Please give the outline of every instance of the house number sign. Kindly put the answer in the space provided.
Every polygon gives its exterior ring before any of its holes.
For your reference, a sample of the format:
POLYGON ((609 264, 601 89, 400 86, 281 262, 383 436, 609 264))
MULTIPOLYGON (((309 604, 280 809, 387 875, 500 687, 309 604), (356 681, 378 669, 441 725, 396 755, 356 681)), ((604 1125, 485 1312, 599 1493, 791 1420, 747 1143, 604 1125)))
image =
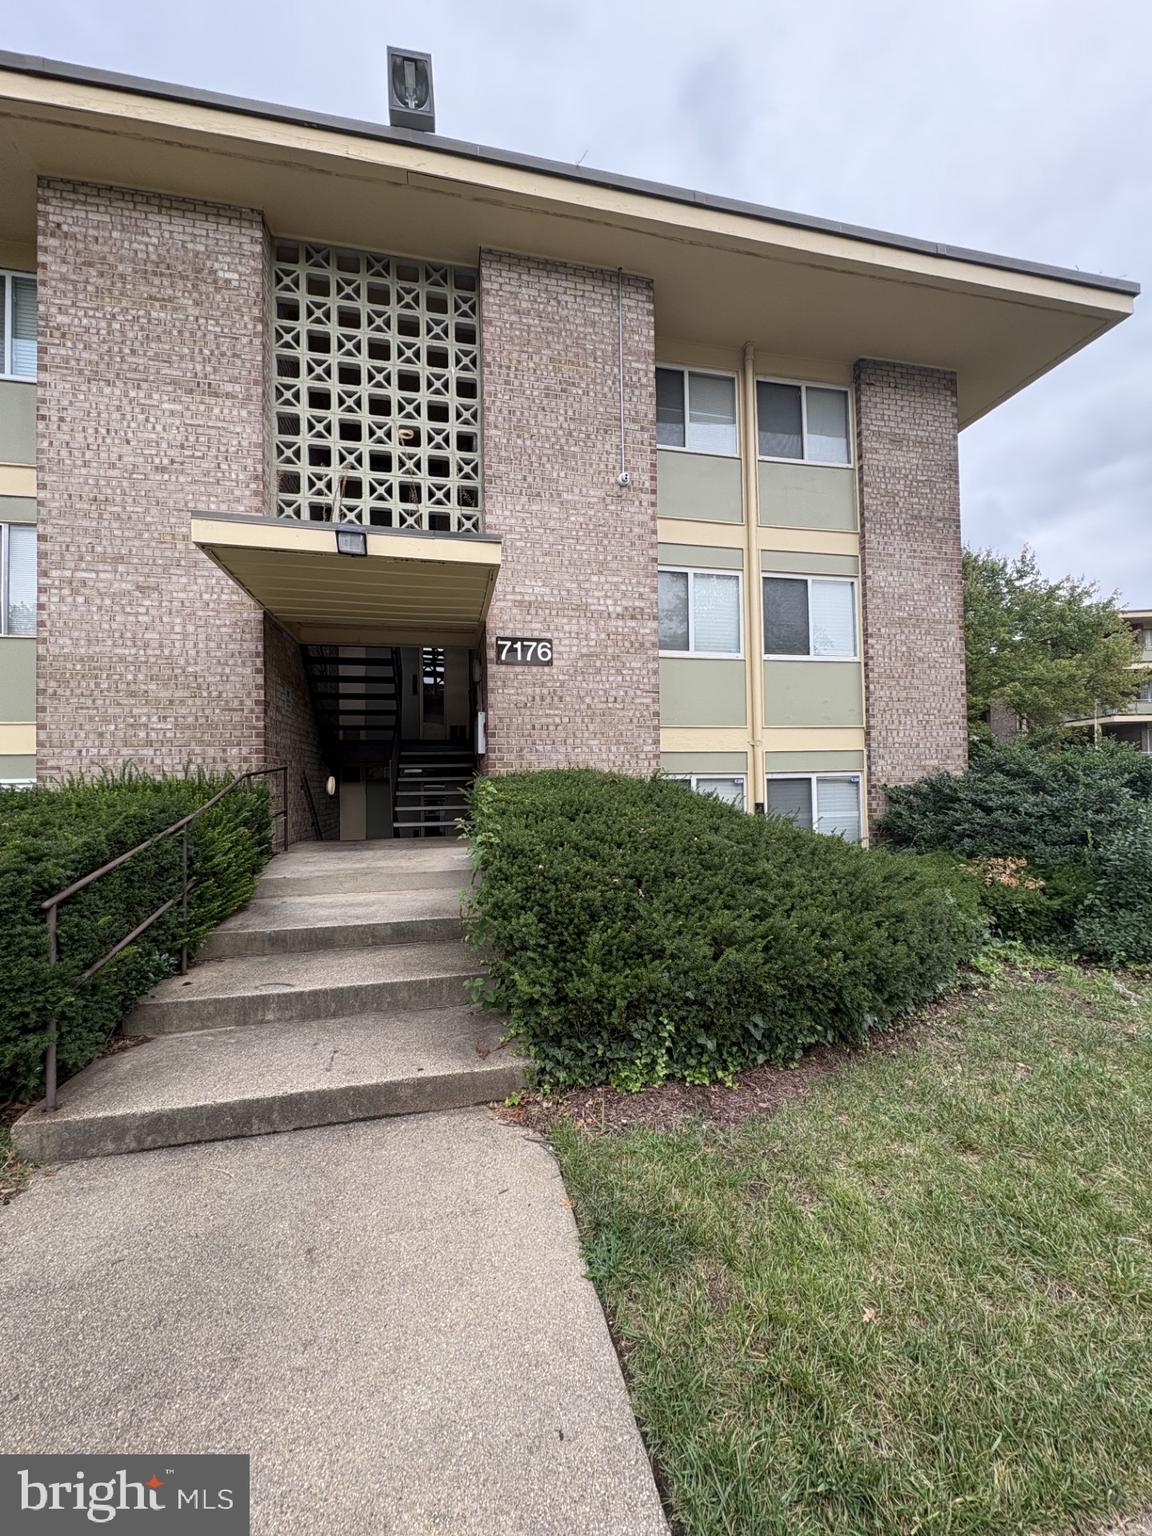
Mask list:
POLYGON ((513 638, 496 638, 496 660, 497 664, 551 666, 553 662, 553 641, 549 638, 513 638))

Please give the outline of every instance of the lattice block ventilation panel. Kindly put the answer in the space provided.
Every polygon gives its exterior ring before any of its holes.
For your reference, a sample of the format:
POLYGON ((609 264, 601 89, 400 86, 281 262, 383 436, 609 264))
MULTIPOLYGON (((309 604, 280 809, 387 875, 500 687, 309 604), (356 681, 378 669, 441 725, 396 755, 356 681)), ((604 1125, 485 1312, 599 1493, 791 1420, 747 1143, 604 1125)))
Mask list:
POLYGON ((310 522, 343 521, 385 528, 461 532, 481 532, 478 274, 473 270, 289 241, 276 242, 274 271, 275 439, 278 516, 310 522))

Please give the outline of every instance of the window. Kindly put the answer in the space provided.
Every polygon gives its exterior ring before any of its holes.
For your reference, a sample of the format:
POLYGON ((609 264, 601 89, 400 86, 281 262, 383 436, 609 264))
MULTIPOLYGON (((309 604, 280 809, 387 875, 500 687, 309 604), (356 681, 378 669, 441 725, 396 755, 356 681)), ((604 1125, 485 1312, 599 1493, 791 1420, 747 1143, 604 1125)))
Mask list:
POLYGON ((659 367, 656 372, 657 420, 657 444, 662 447, 680 448, 702 453, 735 455, 738 450, 736 407, 736 381, 733 375, 711 373, 675 368, 659 367))
POLYGON ((671 774, 666 777, 688 784, 691 789, 698 793, 710 795, 742 810, 745 808, 745 780, 743 775, 671 774))
POLYGON ((799 658, 823 660, 856 659, 855 579, 796 576, 765 576, 763 582, 765 657, 776 659, 799 658))
POLYGON ((31 525, 0 523, 0 636, 33 636, 36 632, 36 529, 31 525))
POLYGON ((846 389, 770 380, 757 380, 758 454, 760 458, 779 459, 834 465, 850 464, 848 393, 846 389))
POLYGON ((0 376, 33 380, 36 375, 37 347, 37 319, 36 280, 32 275, 0 271, 0 376))
POLYGON ((662 654, 673 654, 739 657, 742 653, 741 582, 739 574, 731 572, 661 569, 659 573, 659 647, 662 654))
POLYGON ((848 842, 859 843, 861 836, 860 775, 813 775, 768 775, 766 787, 766 809, 769 814, 787 818, 804 828, 828 835, 838 835, 848 842))

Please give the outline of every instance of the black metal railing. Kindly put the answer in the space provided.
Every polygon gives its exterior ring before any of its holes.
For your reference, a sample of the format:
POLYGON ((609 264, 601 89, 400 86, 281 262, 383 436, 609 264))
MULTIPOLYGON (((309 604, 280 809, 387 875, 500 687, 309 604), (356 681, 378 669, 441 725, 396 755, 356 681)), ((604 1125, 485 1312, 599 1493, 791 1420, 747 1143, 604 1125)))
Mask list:
MULTIPOLYGON (((188 968, 188 899, 194 883, 189 878, 188 830, 192 823, 241 785, 262 777, 280 776, 281 804, 272 814, 272 820, 283 820, 281 850, 287 850, 289 839, 288 799, 288 767, 281 766, 246 772, 240 775, 191 813, 151 836, 140 844, 56 893, 40 905, 46 916, 49 962, 53 966, 60 962, 58 920, 60 906, 99 879, 166 838, 177 836, 181 837, 181 889, 149 915, 102 957, 89 966, 80 976, 80 982, 87 981, 177 905, 181 907, 180 973, 185 974, 188 968)), ((53 1014, 45 1057, 45 1113, 57 1108, 57 1077, 58 1018, 53 1014)))
POLYGON ((320 841, 324 840, 324 834, 313 792, 306 773, 301 772, 301 782, 310 814, 311 821, 316 840, 320 841))

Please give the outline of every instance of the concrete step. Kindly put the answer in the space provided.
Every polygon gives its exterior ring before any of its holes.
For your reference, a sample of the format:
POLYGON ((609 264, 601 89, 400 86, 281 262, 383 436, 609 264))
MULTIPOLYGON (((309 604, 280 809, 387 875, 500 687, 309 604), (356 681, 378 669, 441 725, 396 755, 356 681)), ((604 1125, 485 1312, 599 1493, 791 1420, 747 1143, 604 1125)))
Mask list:
POLYGON ((270 861, 254 894, 261 899, 289 896, 359 894, 438 889, 461 890, 472 880, 467 845, 454 837, 429 844, 390 841, 301 843, 270 861))
POLYGON ((362 947, 374 944, 444 943, 462 938, 461 893, 453 889, 435 889, 414 891, 256 899, 212 932, 197 957, 198 963, 244 956, 362 947))
POLYGON ((374 1013, 316 1021, 167 1035, 96 1061, 62 1086, 59 1109, 49 1116, 35 1106, 13 1126, 13 1138, 21 1155, 34 1161, 54 1162, 425 1111, 450 1109, 502 1099, 523 1085, 523 1063, 501 1041, 503 1025, 498 1016, 470 1008, 400 1013, 374 1013))
MULTIPOLYGON (((122 1025, 124 1035, 152 1035, 301 1020, 320 1020, 355 1013, 385 1010, 398 1012, 460 1006, 468 1001, 467 980, 482 973, 482 967, 461 942, 434 944, 395 944, 343 950, 257 955, 212 961, 193 967, 187 975, 168 977, 137 1003, 122 1025)), ((268 1048, 276 1049, 272 1036, 268 1048)))

